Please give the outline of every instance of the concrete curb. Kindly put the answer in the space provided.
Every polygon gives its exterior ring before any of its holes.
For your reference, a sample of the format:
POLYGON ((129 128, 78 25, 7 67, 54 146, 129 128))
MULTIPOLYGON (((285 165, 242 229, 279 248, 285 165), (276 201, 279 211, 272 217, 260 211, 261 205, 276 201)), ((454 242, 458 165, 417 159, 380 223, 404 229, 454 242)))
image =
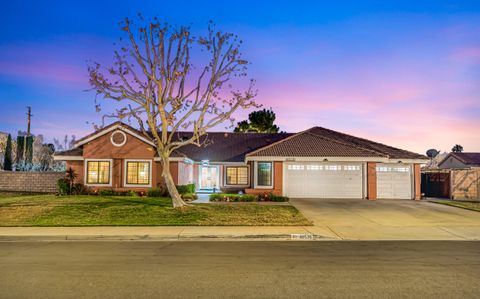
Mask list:
POLYGON ((197 235, 182 234, 178 235, 10 235, 0 235, 0 242, 12 242, 35 241, 41 242, 56 241, 268 241, 324 241, 337 241, 340 239, 337 239, 320 235, 306 234, 280 234, 236 235, 227 234, 221 235, 197 235))

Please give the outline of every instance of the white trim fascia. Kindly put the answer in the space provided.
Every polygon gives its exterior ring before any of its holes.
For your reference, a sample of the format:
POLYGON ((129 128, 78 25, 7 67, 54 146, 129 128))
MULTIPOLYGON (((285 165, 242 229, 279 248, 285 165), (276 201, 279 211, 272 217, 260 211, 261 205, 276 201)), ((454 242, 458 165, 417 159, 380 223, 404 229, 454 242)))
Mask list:
POLYGON ((390 163, 403 163, 407 164, 410 163, 417 164, 426 163, 430 160, 426 159, 393 159, 378 157, 321 157, 284 157, 276 156, 278 157, 270 156, 249 156, 245 158, 245 163, 252 161, 271 161, 294 162, 367 162, 390 163))
POLYGON ((150 159, 124 159, 123 183, 123 187, 139 188, 152 187, 152 179, 153 181, 152 175, 153 161, 150 159), (150 164, 149 169, 149 184, 127 184, 127 162, 147 162, 150 164))
POLYGON ((82 161, 85 159, 81 156, 56 156, 54 155, 53 157, 54 161, 82 161))
POLYGON ((90 158, 83 160, 85 161, 84 166, 84 185, 86 186, 99 187, 112 187, 113 169, 113 159, 101 159, 90 158), (91 161, 98 161, 103 162, 101 161, 106 161, 110 162, 109 177, 109 184, 91 184, 87 183, 88 179, 87 175, 89 174, 87 173, 88 167, 88 162, 90 162, 91 161))
POLYGON ((84 140, 78 141, 80 142, 75 143, 74 147, 76 148, 95 139, 115 130, 121 130, 128 133, 133 136, 145 142, 146 143, 155 147, 155 143, 152 141, 136 133, 125 127, 121 124, 117 124, 105 130, 101 130, 97 133, 84 140))
POLYGON ((255 161, 254 164, 254 181, 253 185, 254 189, 273 189, 274 187, 274 180, 275 174, 274 176, 275 168, 274 161, 269 161, 264 160, 260 161, 255 161), (272 166, 271 171, 271 185, 269 186, 259 186, 257 185, 258 171, 258 162, 262 162, 271 163, 272 166))
MULTIPOLYGON (((184 162, 189 163, 185 161, 187 160, 191 160, 190 159, 182 157, 170 157, 169 160, 175 162, 184 162)), ((160 157, 155 157, 154 156, 153 161, 158 162, 162 161, 160 157)))

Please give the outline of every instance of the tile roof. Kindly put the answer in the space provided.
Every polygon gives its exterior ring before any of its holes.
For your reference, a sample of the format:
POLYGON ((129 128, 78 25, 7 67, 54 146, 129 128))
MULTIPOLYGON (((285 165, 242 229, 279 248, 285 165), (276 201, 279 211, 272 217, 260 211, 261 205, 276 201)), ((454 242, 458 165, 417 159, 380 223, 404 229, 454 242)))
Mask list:
MULTIPOLYGON (((422 155, 350 135, 320 127, 314 127, 308 130, 296 134, 288 133, 245 133, 223 132, 211 132, 201 138, 202 146, 187 145, 172 153, 172 157, 186 157, 195 161, 208 160, 215 162, 243 162, 246 156, 285 156, 322 157, 326 156, 333 157, 381 157, 397 159, 429 159, 422 155)), ((58 156, 82 156, 82 148, 75 149, 54 154, 58 156)), ((190 138, 192 132, 177 132, 174 139, 190 138)), ((114 125, 119 124, 139 134, 141 132, 125 124, 117 122, 103 128, 106 130, 114 125)), ((98 133, 98 131, 76 141, 84 140, 98 133)))
MULTIPOLYGON (((480 166, 480 153, 468 152, 456 153, 452 152, 449 156, 452 156, 456 158, 462 162, 463 163, 470 166, 480 166)), ((447 157, 448 158, 447 156, 445 159, 445 161, 447 157)))
MULTIPOLYGON (((179 149, 178 152, 195 161, 208 160, 212 161, 239 162, 243 162, 246 154, 253 151, 266 146, 270 144, 286 138, 292 135, 291 133, 245 133, 223 132, 211 132, 201 138, 201 142, 207 141, 205 145, 200 147, 193 145, 188 145, 179 149)), ((192 132, 178 132, 179 137, 187 137, 191 136, 192 132)))
POLYGON ((335 131, 319 127, 314 127, 306 131, 297 134, 289 138, 266 147, 250 154, 247 156, 301 156, 310 157, 315 156, 346 157, 380 157, 408 159, 427 159, 427 157, 422 155, 389 146, 335 131))

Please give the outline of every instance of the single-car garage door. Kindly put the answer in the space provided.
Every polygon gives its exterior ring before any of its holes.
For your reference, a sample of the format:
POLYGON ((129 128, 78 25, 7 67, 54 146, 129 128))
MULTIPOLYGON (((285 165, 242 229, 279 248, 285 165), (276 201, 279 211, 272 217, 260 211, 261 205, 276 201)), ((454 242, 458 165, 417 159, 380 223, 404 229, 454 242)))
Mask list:
POLYGON ((342 163, 308 162, 287 162, 285 172, 285 183, 286 195, 293 198, 363 198, 363 176, 362 163, 342 163))
POLYGON ((400 165, 396 164, 377 164, 377 198, 384 198, 388 199, 390 198, 411 199, 412 187, 411 166, 403 164, 400 165))

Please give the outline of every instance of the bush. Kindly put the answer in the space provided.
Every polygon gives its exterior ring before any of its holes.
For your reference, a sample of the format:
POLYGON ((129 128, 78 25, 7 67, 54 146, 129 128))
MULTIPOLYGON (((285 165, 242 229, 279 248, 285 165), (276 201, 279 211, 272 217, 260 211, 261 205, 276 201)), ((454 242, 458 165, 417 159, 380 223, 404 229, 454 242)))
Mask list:
POLYGON ((256 196, 247 194, 234 194, 219 193, 215 194, 211 194, 209 198, 211 202, 224 202, 222 201, 229 202, 252 202, 257 200, 256 196))
POLYGON ((58 191, 59 195, 69 195, 70 193, 70 186, 69 181, 65 178, 61 178, 57 181, 58 191))
POLYGON ((289 200, 289 198, 285 196, 280 196, 271 194, 269 197, 269 200, 273 202, 288 202, 289 200))
POLYGON ((151 188, 147 191, 146 195, 149 197, 164 197, 168 195, 168 192, 163 188, 151 188))
POLYGON ((80 183, 77 183, 72 186, 71 194, 80 195, 84 195, 89 194, 89 192, 88 188, 84 185, 80 183))
POLYGON ((182 199, 189 201, 195 200, 199 197, 194 193, 186 193, 181 195, 182 199))
POLYGON ((98 194, 101 196, 114 196, 118 194, 117 192, 112 189, 104 189, 100 190, 98 194))
POLYGON ((132 197, 136 197, 138 196, 137 192, 136 192, 132 190, 129 190, 125 192, 125 196, 132 197))
POLYGON ((193 184, 179 185, 176 186, 177 190, 180 194, 195 193, 195 184, 191 183, 193 184))

